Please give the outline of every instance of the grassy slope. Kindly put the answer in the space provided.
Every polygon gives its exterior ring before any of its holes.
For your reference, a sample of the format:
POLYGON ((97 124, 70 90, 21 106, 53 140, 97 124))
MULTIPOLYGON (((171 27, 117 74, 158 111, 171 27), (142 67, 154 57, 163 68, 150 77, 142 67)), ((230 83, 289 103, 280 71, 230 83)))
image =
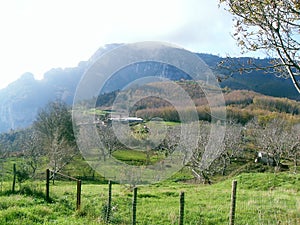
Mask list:
MULTIPOLYGON (((82 206, 81 211, 75 213, 75 202, 76 184, 68 182, 58 182, 51 186, 51 195, 54 203, 46 203, 43 198, 44 182, 30 183, 31 189, 35 187, 35 193, 30 192, 27 188, 27 194, 0 195, 0 224, 103 224, 104 209, 107 198, 107 185, 102 185, 83 183, 82 192, 82 206)), ((230 205, 231 179, 209 186, 180 183, 166 181, 162 183, 139 187, 138 192, 138 203, 137 214, 138 224, 178 224, 179 193, 184 190, 186 194, 185 217, 185 224, 227 224, 230 205)), ((237 224, 278 224, 278 223, 295 225, 300 223, 300 175, 294 175, 286 173, 275 174, 271 173, 249 173, 234 177, 238 182, 238 186, 236 220, 237 224)), ((112 224, 130 224, 132 193, 129 188, 122 185, 113 185, 113 201, 112 224)))

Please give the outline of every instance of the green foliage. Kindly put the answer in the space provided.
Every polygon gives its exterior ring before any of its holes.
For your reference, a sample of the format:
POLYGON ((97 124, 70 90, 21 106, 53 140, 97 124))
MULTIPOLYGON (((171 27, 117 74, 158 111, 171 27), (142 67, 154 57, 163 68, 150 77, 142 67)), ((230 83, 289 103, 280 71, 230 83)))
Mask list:
POLYGON ((59 101, 57 102, 51 102, 42 109, 39 112, 33 126, 36 131, 40 133, 46 142, 50 143, 55 137, 55 135, 58 135, 58 140, 66 139, 69 145, 75 145, 75 139, 73 130, 72 117, 68 107, 65 103, 59 101))
POLYGON ((96 106, 101 107, 108 106, 112 105, 114 100, 115 100, 116 97, 119 92, 117 89, 116 91, 114 91, 107 93, 99 95, 96 101, 96 106))
POLYGON ((22 144, 24 140, 24 136, 26 135, 27 131, 28 130, 25 129, 21 130, 10 130, 9 132, 3 133, 0 134, 0 157, 2 157, 5 155, 7 155, 20 152, 21 150, 22 152, 22 144))
POLYGON ((142 118, 146 120, 150 120, 155 117, 162 118, 167 121, 176 122, 180 122, 178 113, 174 107, 163 107, 161 108, 155 108, 139 110, 136 113, 137 116, 142 118))
POLYGON ((21 188, 21 184, 30 178, 30 173, 29 169, 26 164, 23 164, 19 165, 19 166, 16 171, 16 178, 21 188))

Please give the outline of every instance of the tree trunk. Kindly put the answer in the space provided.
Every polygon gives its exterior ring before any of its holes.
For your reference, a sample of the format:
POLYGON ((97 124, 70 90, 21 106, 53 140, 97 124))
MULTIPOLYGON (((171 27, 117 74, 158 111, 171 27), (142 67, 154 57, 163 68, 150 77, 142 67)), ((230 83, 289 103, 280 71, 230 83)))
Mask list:
POLYGON ((296 175, 297 171, 297 167, 298 165, 297 160, 298 162, 297 154, 295 154, 294 161, 294 172, 296 175))
POLYGON ((222 176, 225 176, 225 174, 227 167, 226 156, 224 156, 222 157, 223 161, 223 165, 222 172, 222 176))

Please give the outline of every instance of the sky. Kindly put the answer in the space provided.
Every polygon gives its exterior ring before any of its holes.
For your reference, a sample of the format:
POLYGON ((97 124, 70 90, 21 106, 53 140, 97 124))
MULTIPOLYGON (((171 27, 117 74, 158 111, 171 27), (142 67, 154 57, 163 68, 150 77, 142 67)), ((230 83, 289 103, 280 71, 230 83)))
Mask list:
POLYGON ((1 31, 0 42, 0 60, 1 64, 0 75, 0 88, 3 88, 27 72, 33 73, 36 79, 42 79, 44 73, 53 68, 75 67, 81 61, 88 60, 97 49, 106 44, 115 43, 132 43, 142 41, 161 41, 173 43, 193 52, 208 53, 224 56, 228 54, 232 56, 240 56, 240 51, 232 37, 233 27, 232 16, 224 10, 224 6, 218 7, 218 0, 11 0, 0 2, 0 27, 1 31))

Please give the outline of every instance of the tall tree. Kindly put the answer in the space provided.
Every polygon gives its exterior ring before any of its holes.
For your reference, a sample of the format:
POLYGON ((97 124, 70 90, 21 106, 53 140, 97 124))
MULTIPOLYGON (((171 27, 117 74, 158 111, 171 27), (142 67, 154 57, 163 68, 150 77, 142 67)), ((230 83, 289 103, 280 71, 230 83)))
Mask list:
POLYGON ((72 159, 78 152, 77 148, 74 134, 73 129, 72 118, 71 113, 66 104, 62 102, 50 102, 46 107, 40 110, 35 121, 33 126, 38 135, 40 140, 41 140, 42 146, 49 158, 49 164, 54 171, 58 171, 62 169, 65 165, 69 163, 72 159))
POLYGON ((277 72, 283 77, 289 77, 291 78, 296 89, 300 94, 300 85, 296 77, 300 71, 300 66, 299 62, 300 58, 300 41, 299 37, 300 29, 300 2, 297 0, 247 0, 243 1, 239 0, 220 0, 220 3, 224 3, 229 11, 234 15, 234 19, 235 33, 233 34, 238 44, 244 52, 251 51, 264 50, 269 57, 276 58, 271 61, 272 65, 264 69, 269 69, 270 71, 277 72))

